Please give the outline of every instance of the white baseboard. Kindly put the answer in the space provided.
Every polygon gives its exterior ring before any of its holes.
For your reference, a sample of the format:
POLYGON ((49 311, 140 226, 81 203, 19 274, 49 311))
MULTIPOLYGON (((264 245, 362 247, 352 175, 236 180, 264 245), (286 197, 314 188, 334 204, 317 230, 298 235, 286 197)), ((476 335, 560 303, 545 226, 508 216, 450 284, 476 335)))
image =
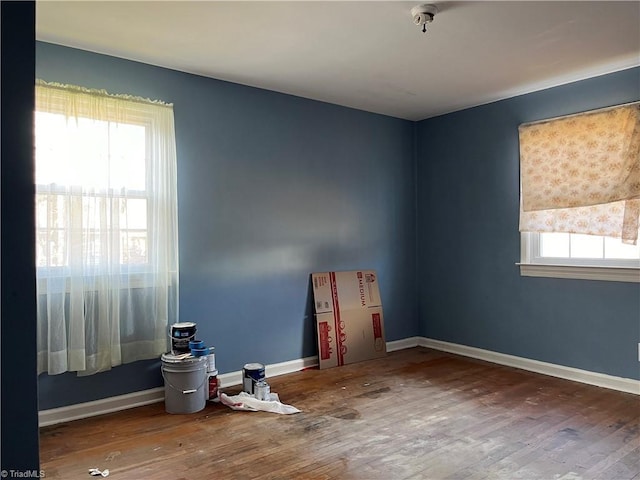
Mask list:
POLYGON ((391 352, 399 350, 411 348, 419 346, 421 341, 422 337, 409 337, 409 338, 393 341, 387 342, 386 345, 387 352, 391 352))
MULTIPOLYGON (((318 365, 318 356, 313 356, 300 359, 268 365, 265 366, 265 374, 267 378, 295 372, 309 368, 314 367, 318 365)), ((228 373, 218 375, 218 380, 221 388, 238 385, 242 384, 242 371, 235 371, 228 373)))
MULTIPOLYGON (((387 342, 387 351, 390 352, 419 346, 479 359, 494 363, 570 380, 634 394, 640 395, 640 381, 593 372, 529 359, 423 337, 411 337, 404 339, 387 342)), ((159 387, 151 389, 79 404, 39 411, 39 425, 42 427, 127 409, 164 401, 164 387, 159 387)), ((267 378, 295 372, 318 365, 318 356, 314 356, 265 366, 267 378)), ((242 384, 242 371, 236 371, 219 375, 218 378, 221 389, 242 384)))
POLYGON ((420 337, 419 345, 424 347, 474 358, 498 364, 583 383, 634 394, 640 395, 640 380, 614 376, 530 359, 448 342, 428 338, 420 337))
POLYGON ((151 389, 107 398, 94 401, 81 403, 62 407, 39 411, 39 426, 42 427, 104 414, 154 403, 164 401, 164 386, 151 389))
MULTIPOLYGON (((39 426, 42 427, 114 412, 136 407, 164 401, 164 386, 151 389, 67 406, 39 411, 39 426)), ((304 358, 265 366, 265 373, 267 377, 272 377, 295 372, 318 365, 318 356, 304 358)), ((242 370, 218 375, 219 384, 221 388, 242 384, 242 370)))

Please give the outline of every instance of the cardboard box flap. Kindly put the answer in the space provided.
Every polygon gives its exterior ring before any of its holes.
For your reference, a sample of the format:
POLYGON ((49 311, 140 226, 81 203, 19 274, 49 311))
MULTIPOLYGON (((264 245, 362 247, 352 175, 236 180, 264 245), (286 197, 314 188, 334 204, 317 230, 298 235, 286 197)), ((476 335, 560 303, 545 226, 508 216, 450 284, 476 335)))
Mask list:
POLYGON ((361 271, 333 272, 312 273, 315 312, 318 314, 334 311, 338 308, 342 310, 382 307, 376 272, 372 270, 363 270, 361 271))

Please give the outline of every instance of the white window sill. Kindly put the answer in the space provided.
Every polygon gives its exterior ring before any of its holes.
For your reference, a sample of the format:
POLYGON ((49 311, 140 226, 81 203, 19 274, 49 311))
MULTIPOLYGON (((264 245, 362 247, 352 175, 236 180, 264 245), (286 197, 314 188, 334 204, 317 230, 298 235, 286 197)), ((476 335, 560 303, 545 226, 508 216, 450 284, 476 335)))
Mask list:
POLYGON ((558 278, 609 281, 640 283, 640 269, 631 267, 604 267, 584 266, 562 265, 534 264, 516 263, 520 268, 521 276, 537 277, 558 278))

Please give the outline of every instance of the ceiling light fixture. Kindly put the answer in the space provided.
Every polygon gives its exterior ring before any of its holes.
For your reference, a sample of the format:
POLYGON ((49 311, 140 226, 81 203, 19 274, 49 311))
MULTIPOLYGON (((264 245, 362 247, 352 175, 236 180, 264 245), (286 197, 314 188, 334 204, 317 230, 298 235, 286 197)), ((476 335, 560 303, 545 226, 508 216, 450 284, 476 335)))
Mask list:
POLYGON ((433 22, 434 17, 438 10, 436 6, 432 4, 424 4, 411 8, 411 13, 415 25, 422 26, 422 32, 426 34, 426 24, 433 22))

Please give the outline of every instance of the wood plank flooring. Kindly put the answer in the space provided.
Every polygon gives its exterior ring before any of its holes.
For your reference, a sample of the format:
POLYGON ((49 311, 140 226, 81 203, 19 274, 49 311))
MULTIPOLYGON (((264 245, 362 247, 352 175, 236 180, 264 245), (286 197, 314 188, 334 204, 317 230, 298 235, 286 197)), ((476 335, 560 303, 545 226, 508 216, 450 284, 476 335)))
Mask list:
MULTIPOLYGON (((48 479, 87 479, 90 466, 110 470, 110 478, 168 480, 216 479, 325 480, 335 479, 436 480, 522 479, 527 480, 640 480, 640 397, 546 376, 418 347, 389 354, 386 358, 325 370, 313 369, 268 379, 282 401, 300 408, 304 412, 290 416, 261 412, 236 412, 220 404, 208 404, 204 411, 189 415, 166 415, 163 403, 40 429, 41 466, 48 479)), ((240 387, 224 389, 229 394, 240 392, 240 387)))

